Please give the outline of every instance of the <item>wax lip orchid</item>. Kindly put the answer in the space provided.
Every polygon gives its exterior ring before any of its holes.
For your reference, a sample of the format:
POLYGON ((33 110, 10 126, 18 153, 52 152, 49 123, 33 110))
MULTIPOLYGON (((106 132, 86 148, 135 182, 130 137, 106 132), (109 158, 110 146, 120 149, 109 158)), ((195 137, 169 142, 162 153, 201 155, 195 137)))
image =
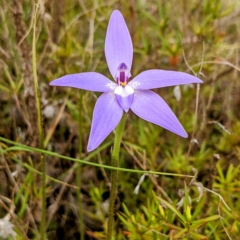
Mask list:
POLYGON ((118 10, 114 10, 110 18, 107 30, 105 44, 105 54, 108 67, 112 76, 115 79, 115 83, 101 74, 96 72, 89 72, 67 75, 52 81, 49 85, 56 86, 64 86, 99 92, 104 92, 98 99, 94 108, 90 135, 87 150, 91 151, 98 147, 103 141, 114 129, 120 121, 123 115, 123 111, 128 112, 130 108, 136 115, 145 120, 160 126, 182 137, 187 137, 188 135, 172 111, 166 103, 160 96, 149 89, 178 85, 194 83, 202 83, 202 81, 196 77, 182 72, 159 70, 155 69, 142 72, 130 81, 131 73, 131 68, 133 56, 133 50, 132 41, 126 24, 122 15, 118 10))

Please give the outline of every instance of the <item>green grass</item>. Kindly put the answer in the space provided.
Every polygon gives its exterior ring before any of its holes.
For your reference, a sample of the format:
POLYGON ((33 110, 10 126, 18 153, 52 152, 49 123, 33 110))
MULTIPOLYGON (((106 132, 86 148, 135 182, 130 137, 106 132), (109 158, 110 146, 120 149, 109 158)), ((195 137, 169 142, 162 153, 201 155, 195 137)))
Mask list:
POLYGON ((174 95, 172 87, 156 90, 174 111, 189 135, 189 139, 183 139, 163 129, 140 119, 129 111, 121 147, 119 167, 126 170, 119 171, 118 192, 116 203, 116 225, 114 231, 118 239, 239 239, 240 233, 240 83, 239 37, 240 5, 238 0, 194 0, 190 1, 164 0, 107 1, 99 0, 84 1, 69 0, 40 1, 36 30, 36 50, 37 74, 43 118, 44 142, 45 151, 41 150, 34 107, 30 104, 36 98, 29 93, 33 87, 32 53, 34 6, 33 1, 25 0, 17 1, 20 5, 1 0, 0 11, 0 166, 0 219, 5 218, 13 224, 17 239, 38 239, 40 235, 42 204, 40 153, 46 156, 47 173, 46 182, 46 235, 48 239, 80 239, 79 224, 78 195, 80 190, 82 199, 85 239, 105 239, 107 231, 107 211, 109 192, 110 165, 114 134, 113 132, 97 150, 89 154, 86 150, 90 130, 92 113, 98 93, 82 91, 81 130, 79 131, 79 90, 49 86, 50 81, 63 75, 85 71, 97 71, 111 78, 104 56, 104 43, 108 20, 113 9, 120 9, 129 28, 134 47, 133 76, 145 70, 155 68, 160 69, 182 71, 199 76, 204 82, 198 92, 196 84, 192 87, 180 86, 181 98, 178 102, 174 95), (142 175, 149 171, 171 173, 166 175, 149 174, 141 184, 138 195, 133 193, 142 175), (89 162, 82 162, 81 191, 77 186, 77 166, 78 158, 89 162), (82 152, 79 154, 79 133, 81 132, 82 152), (20 7, 23 15, 14 15, 20 7), (196 176, 191 178, 184 175, 196 176), (30 79, 30 86, 26 85, 30 79))

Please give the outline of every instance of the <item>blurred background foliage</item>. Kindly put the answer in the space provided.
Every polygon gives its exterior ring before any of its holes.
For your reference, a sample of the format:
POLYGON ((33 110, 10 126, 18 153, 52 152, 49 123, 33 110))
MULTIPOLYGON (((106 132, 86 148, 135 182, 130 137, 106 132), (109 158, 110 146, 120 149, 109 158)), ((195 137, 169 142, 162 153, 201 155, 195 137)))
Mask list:
MULTIPOLYGON (((90 130, 92 112, 98 93, 83 92, 82 107, 83 122, 80 130, 82 138, 82 152, 80 157, 78 149, 79 90, 49 86, 50 81, 62 75, 87 71, 98 71, 111 79, 104 56, 104 43, 108 20, 113 9, 119 9, 123 14, 133 40, 134 52, 132 75, 136 76, 139 72, 152 68, 182 71, 197 75, 205 82, 200 86, 187 86, 163 88, 155 91, 163 97, 176 114, 189 135, 189 139, 183 139, 161 128, 146 122, 129 113, 121 150, 120 167, 193 175, 196 177, 192 178, 146 175, 137 195, 133 193, 141 177, 139 173, 119 172, 118 196, 116 203, 116 239, 239 239, 240 233, 240 100, 240 31, 240 2, 236 0, 131 0, 127 1, 119 0, 40 0, 39 5, 39 13, 37 23, 37 70, 41 96, 46 149, 72 158, 83 158, 88 155, 86 148, 90 130)), ((34 147, 39 146, 34 98, 31 54, 32 30, 35 5, 34 0, 0 0, 0 136, 34 147)), ((30 168, 23 167, 20 162, 39 170, 39 154, 30 154, 23 151, 12 151, 8 145, 0 141, 1 149, 6 151, 0 157, 0 219, 9 215, 18 239, 37 239, 41 212, 40 181, 39 176, 30 168)), ((47 230, 48 239, 80 239, 79 225, 76 183, 76 163, 51 156, 47 156, 47 174, 70 185, 67 186, 49 179, 47 185, 47 230)), ((83 165, 82 174, 82 193, 85 233, 85 239, 105 239, 106 231, 110 170, 83 165)), ((89 161, 106 164, 110 164, 111 143, 97 151, 89 161)), ((114 138, 114 132, 105 140, 106 144, 114 138)))

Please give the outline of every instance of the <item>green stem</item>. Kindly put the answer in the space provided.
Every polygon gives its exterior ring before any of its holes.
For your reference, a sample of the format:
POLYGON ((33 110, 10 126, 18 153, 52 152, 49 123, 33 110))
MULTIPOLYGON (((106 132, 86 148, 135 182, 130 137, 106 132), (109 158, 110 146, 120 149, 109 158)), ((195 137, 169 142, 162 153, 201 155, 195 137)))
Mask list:
MULTIPOLYGON (((83 240, 84 240, 84 230, 83 213, 82 206, 81 187, 81 181, 82 167, 82 163, 79 162, 78 164, 77 171, 77 182, 78 190, 77 188, 78 205, 79 221, 79 225, 80 239, 83 240)), ((81 90, 80 89, 79 96, 79 157, 81 160, 82 152, 82 100, 83 94, 81 90)))
MULTIPOLYGON (((111 182, 110 199, 109 212, 108 225, 107 240, 111 240, 112 238, 112 232, 114 225, 114 208, 116 195, 117 189, 117 179, 118 173, 116 170, 112 170, 111 173, 111 182)), ((121 141, 123 132, 124 129, 127 116, 125 113, 116 129, 116 131, 114 145, 112 153, 112 166, 114 167, 118 167, 119 156, 120 148, 121 141)))
MULTIPOLYGON (((109 141, 103 144, 98 148, 89 154, 84 158, 82 160, 65 156, 59 154, 51 151, 44 150, 37 148, 30 147, 26 145, 22 144, 19 143, 0 136, 0 143, 1 145, 1 141, 15 146, 9 147, 4 144, 3 145, 7 149, 4 149, 3 153, 6 154, 9 152, 19 151, 30 152, 36 152, 47 155, 67 160, 74 162, 79 162, 86 165, 98 167, 113 170, 135 173, 144 174, 150 174, 166 176, 179 177, 184 177, 194 178, 194 176, 182 174, 171 173, 161 172, 142 170, 123 168, 115 167, 92 162, 88 160, 90 160, 99 153, 111 145, 113 141, 109 141)), ((24 166, 30 166, 26 164, 25 164, 24 166)), ((70 168, 67 172, 71 170, 70 168)), ((75 168, 75 165, 72 167, 75 168)))
MULTIPOLYGON (((41 102, 40 97, 40 93, 38 84, 37 71, 36 48, 36 29, 37 15, 39 6, 39 2, 37 2, 34 17, 33 30, 32 51, 32 58, 33 76, 34 84, 35 98, 37 110, 38 126, 39 137, 40 143, 40 148, 44 150, 44 138, 42 122, 41 102)), ((42 184, 41 188, 42 192, 42 206, 41 227, 40 231, 41 237, 42 240, 46 239, 45 238, 45 234, 46 210, 46 191, 45 187, 46 179, 46 170, 45 155, 41 154, 41 158, 42 184)))

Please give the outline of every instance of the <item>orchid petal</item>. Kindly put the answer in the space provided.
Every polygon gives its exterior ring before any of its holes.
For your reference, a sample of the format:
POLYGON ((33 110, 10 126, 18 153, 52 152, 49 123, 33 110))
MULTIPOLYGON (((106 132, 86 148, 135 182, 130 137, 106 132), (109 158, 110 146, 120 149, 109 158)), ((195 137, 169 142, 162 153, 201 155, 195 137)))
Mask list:
POLYGON ((157 94, 152 91, 148 90, 137 90, 134 95, 134 99, 132 104, 130 108, 136 115, 144 119, 145 120, 160 126, 176 134, 186 138, 188 135, 175 115, 163 99, 157 94))
POLYGON ((158 88, 170 86, 171 86, 194 83, 202 83, 202 80, 192 75, 183 72, 171 71, 161 70, 157 70, 153 69, 155 70, 148 70, 143 72, 138 75, 130 82, 128 84, 134 88, 134 89, 143 90, 158 88))
MULTIPOLYGON (((105 54, 107 63, 110 71, 114 79, 115 79, 117 71, 117 68, 121 65, 119 64, 125 63, 130 72, 132 63, 133 55, 133 49, 131 37, 126 24, 122 15, 118 10, 114 10, 110 18, 107 30, 105 44, 105 54)), ((131 75, 130 73, 128 77, 132 76, 131 75)))
POLYGON ((99 97, 97 101, 94 109, 91 130, 88 144, 87 151, 91 151, 98 147, 104 140, 114 129, 117 126, 121 119, 123 111, 121 107, 119 105, 114 94, 111 92, 107 93, 104 93, 99 97))
POLYGON ((117 84, 113 82, 103 75, 99 73, 93 72, 85 72, 87 73, 83 73, 73 74, 67 75, 54 80, 49 84, 52 86, 61 86, 72 87, 87 90, 101 92, 108 92, 115 89, 117 86, 117 84))

